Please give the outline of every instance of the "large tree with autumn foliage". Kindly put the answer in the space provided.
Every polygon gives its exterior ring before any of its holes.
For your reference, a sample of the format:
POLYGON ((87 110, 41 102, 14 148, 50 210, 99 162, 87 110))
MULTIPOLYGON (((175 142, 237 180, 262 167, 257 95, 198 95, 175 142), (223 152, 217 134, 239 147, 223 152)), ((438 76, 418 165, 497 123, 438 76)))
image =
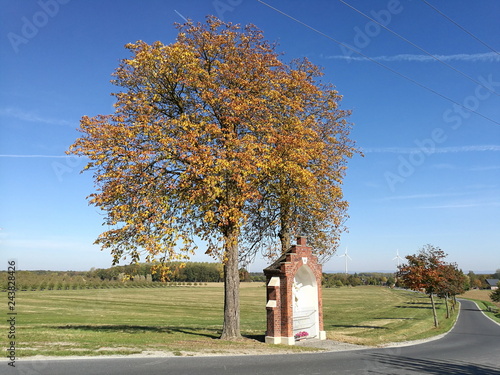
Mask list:
POLYGON ((289 249, 293 237, 299 235, 307 236, 310 244, 319 258, 327 258, 336 248, 347 217, 348 202, 344 201, 341 186, 345 173, 347 160, 355 151, 353 143, 349 138, 350 126, 346 119, 350 113, 339 108, 341 97, 332 85, 315 82, 322 74, 318 67, 306 60, 294 61, 290 67, 280 73, 280 100, 268 103, 268 108, 274 120, 270 129, 272 146, 265 183, 259 187, 260 193, 259 198, 253 202, 245 229, 244 245, 250 256, 255 253, 255 244, 264 246, 271 257, 289 249))
POLYGON ((91 159, 84 169, 93 170, 97 191, 90 195, 90 203, 104 211, 107 230, 95 241, 113 254, 115 264, 122 259, 137 261, 144 255, 147 261, 185 259, 196 251, 195 238, 201 238, 207 245, 207 252, 224 263, 225 299, 222 338, 231 339, 239 337, 239 288, 238 265, 245 240, 260 220, 284 233, 299 225, 310 230, 338 230, 347 205, 342 199, 340 185, 345 169, 345 161, 355 150, 349 138, 349 125, 344 118, 349 114, 337 108, 340 97, 333 88, 314 82, 320 75, 318 69, 306 60, 287 65, 281 62, 274 46, 265 41, 261 31, 250 25, 244 28, 209 17, 206 23, 178 25, 179 32, 176 41, 170 44, 137 42, 126 46, 132 56, 122 61, 115 73, 114 84, 120 88, 116 93, 115 114, 82 118, 80 125, 81 136, 70 148, 69 152, 91 159))

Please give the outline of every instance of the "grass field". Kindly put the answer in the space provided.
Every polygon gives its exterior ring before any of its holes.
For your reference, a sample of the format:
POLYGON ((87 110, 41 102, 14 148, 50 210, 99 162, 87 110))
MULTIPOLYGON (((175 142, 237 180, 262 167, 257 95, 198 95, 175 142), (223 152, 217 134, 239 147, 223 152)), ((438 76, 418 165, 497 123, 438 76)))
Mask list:
MULTIPOLYGON (((235 343, 216 339, 219 335, 222 324, 223 290, 220 284, 215 286, 191 287, 80 290, 17 292, 16 301, 16 354, 21 357, 37 355, 87 355, 130 354, 148 351, 160 351, 183 355, 202 352, 207 353, 240 352, 273 352, 312 350, 300 347, 269 346, 263 343, 266 326, 265 289, 261 284, 253 283, 241 288, 241 329, 245 339, 235 343)), ((429 298, 421 294, 379 287, 345 287, 332 289, 323 289, 324 311, 324 324, 328 337, 335 340, 366 345, 376 345, 396 341, 418 339, 438 334, 447 330, 452 324, 453 319, 444 319, 444 309, 442 304, 438 304, 441 324, 439 329, 433 328, 429 298)), ((3 321, 0 328, 4 333, 9 330, 3 321)))
POLYGON ((428 296, 418 293, 379 287, 361 287, 349 288, 323 289, 324 309, 324 323, 328 338, 349 343, 368 345, 380 345, 384 343, 422 339, 448 331, 452 326, 456 317, 455 313, 451 319, 445 319, 446 312, 444 304, 441 300, 437 301, 439 328, 435 329, 433 323, 432 307, 428 296))

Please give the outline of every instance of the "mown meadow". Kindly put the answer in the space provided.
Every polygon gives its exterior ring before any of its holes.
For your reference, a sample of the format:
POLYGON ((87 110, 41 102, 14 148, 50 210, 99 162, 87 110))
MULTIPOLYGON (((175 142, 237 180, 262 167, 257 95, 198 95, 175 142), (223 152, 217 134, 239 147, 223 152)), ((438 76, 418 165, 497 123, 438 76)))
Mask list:
MULTIPOLYGON (((40 355, 92 355, 131 354, 152 351, 168 352, 177 355, 192 355, 198 353, 214 354, 228 352, 275 352, 312 350, 301 347, 270 346, 263 343, 266 326, 265 289, 262 283, 241 283, 241 329, 245 339, 235 342, 218 340, 223 319, 223 287, 219 282, 201 286, 180 286, 161 288, 92 289, 28 291, 18 291, 16 297, 17 320, 16 333, 16 343, 17 355, 21 357, 40 355)), ((360 286, 323 289, 324 313, 324 325, 329 339, 358 344, 374 346, 390 342, 420 339, 447 331, 452 326, 456 313, 449 319, 445 319, 444 303, 438 302, 440 325, 438 329, 433 328, 432 313, 429 298, 423 294, 374 286, 360 286)), ((0 329, 4 331, 8 328, 3 322, 0 329)))

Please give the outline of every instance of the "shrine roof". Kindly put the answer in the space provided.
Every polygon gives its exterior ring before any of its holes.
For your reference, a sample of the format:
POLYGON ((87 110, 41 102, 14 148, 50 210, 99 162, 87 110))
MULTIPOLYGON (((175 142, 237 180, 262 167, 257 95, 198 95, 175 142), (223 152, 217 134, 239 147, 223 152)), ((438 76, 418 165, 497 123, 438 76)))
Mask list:
POLYGON ((292 249, 290 249, 282 254, 276 261, 269 266, 264 269, 264 273, 267 269, 267 271, 279 270, 281 268, 281 264, 286 262, 286 255, 291 252, 292 249))

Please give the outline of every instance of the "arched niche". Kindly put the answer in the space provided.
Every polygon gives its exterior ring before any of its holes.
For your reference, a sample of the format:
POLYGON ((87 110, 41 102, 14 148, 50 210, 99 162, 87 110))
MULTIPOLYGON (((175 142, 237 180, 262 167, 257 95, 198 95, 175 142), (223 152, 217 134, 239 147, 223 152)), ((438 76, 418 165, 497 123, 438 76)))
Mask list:
POLYGON ((307 332, 309 338, 318 337, 320 329, 319 324, 318 286, 316 278, 311 268, 304 263, 297 271, 294 277, 292 288, 293 314, 293 332, 294 336, 302 332, 307 332))
POLYGON ((305 237, 297 237, 297 243, 284 253, 272 264, 263 270, 266 277, 266 292, 267 300, 266 304, 267 318, 266 343, 275 344, 284 344, 293 345, 296 340, 304 338, 317 338, 321 340, 326 340, 326 333, 323 329, 322 300, 321 286, 322 268, 312 250, 307 244, 305 237), (307 332, 307 335, 299 335, 300 332, 307 332))

